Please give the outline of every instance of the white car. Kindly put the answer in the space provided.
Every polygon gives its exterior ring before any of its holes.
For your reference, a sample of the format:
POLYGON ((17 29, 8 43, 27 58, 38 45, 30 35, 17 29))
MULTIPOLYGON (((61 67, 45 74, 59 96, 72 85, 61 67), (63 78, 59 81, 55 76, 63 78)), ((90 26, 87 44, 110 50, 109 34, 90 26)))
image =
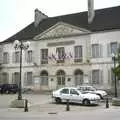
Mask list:
POLYGON ((92 86, 86 85, 84 86, 78 86, 77 88, 78 90, 86 92, 95 94, 99 95, 102 100, 106 95, 107 97, 107 95, 106 91, 102 90, 98 90, 94 87, 92 86))
POLYGON ((100 100, 100 97, 98 95, 89 93, 84 93, 80 92, 77 88, 73 87, 63 87, 65 88, 61 88, 55 91, 53 91, 52 96, 54 99, 56 103, 66 102, 68 99, 70 103, 80 103, 84 105, 94 104, 98 104, 100 100))

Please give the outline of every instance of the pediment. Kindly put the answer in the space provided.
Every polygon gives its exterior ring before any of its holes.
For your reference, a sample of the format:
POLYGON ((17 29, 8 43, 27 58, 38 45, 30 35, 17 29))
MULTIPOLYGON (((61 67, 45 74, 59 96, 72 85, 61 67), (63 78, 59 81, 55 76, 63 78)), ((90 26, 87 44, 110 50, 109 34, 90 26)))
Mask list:
POLYGON ((60 22, 56 24, 42 33, 34 37, 36 38, 33 38, 37 40, 38 39, 52 38, 61 37, 73 35, 77 35, 89 33, 89 31, 85 29, 74 26, 66 23, 60 22))

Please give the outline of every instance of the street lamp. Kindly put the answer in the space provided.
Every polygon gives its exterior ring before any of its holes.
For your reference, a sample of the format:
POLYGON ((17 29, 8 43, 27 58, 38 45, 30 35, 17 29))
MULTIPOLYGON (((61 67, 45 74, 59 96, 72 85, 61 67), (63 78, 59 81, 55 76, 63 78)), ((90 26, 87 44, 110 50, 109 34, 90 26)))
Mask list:
MULTIPOLYGON (((117 97, 117 84, 116 77, 116 73, 114 71, 114 75, 115 85, 115 97, 117 97)), ((112 59, 114 63, 114 70, 116 67, 116 54, 112 53, 112 59)))
POLYGON ((28 41, 23 44, 22 39, 21 41, 17 40, 14 41, 14 46, 15 50, 21 49, 20 50, 20 77, 18 85, 18 100, 22 100, 22 87, 21 83, 22 69, 22 50, 24 49, 25 50, 29 48, 30 42, 28 41))

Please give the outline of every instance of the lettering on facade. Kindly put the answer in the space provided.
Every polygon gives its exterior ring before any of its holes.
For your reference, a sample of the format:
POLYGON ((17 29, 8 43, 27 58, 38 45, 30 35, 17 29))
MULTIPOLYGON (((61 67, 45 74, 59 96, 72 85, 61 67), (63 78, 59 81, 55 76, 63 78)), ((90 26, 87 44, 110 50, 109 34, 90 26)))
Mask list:
POLYGON ((56 42, 48 43, 47 46, 50 47, 55 46, 66 45, 70 45, 75 44, 75 41, 66 41, 62 42, 56 42))

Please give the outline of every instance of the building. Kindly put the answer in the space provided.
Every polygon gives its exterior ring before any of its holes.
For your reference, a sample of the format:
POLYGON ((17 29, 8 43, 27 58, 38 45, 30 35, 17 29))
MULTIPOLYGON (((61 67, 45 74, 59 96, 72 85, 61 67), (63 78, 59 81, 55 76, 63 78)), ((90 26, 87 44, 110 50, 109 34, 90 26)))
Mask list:
POLYGON ((0 43, 0 52, 1 56, 0 63, 1 61, 0 68, 0 83, 18 83, 20 74, 19 70, 20 60, 20 51, 14 49, 14 41, 19 40, 23 42, 27 41, 31 42, 30 46, 28 50, 24 50, 22 56, 22 88, 32 88, 36 90, 50 90, 58 88, 64 86, 75 86, 80 85, 84 83, 88 84, 92 84, 99 88, 108 89, 112 89, 114 82, 114 77, 111 69, 113 66, 113 62, 111 56, 112 53, 117 53, 117 45, 119 41, 120 35, 120 16, 119 12, 120 10, 120 6, 116 6, 118 7, 114 7, 97 10, 95 12, 95 17, 92 23, 88 25, 87 12, 83 12, 72 14, 54 17, 49 17, 41 12, 37 8, 35 11, 35 21, 30 24, 22 30, 11 37, 7 39, 0 43))

